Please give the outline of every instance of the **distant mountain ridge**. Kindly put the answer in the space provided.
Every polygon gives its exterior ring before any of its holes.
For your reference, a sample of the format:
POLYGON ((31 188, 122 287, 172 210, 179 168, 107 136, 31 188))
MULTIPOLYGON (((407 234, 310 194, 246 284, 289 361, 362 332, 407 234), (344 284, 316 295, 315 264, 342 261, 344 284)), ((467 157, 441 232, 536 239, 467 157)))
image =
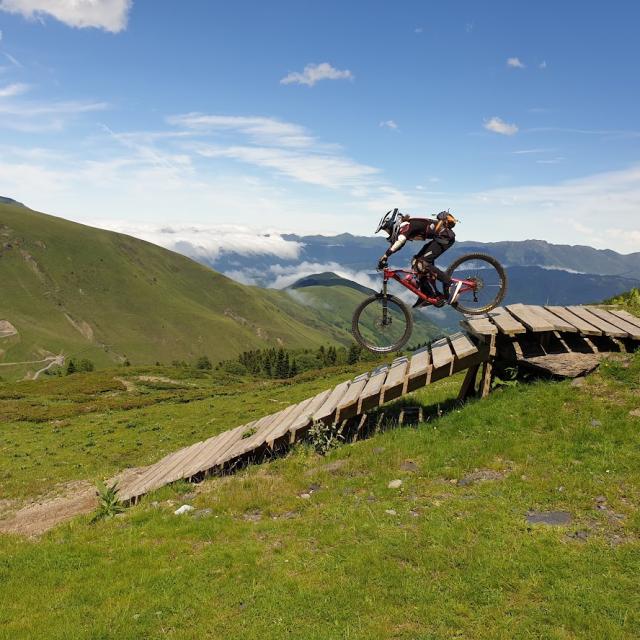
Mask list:
MULTIPOLYGON (((490 253, 506 266, 535 266, 602 275, 615 275, 640 279, 640 252, 621 254, 609 249, 598 249, 581 245, 553 244, 543 240, 532 239, 521 241, 480 242, 463 240, 458 240, 442 259, 443 265, 461 255, 472 252, 490 253)), ((335 236, 314 236, 282 235, 287 240, 304 244, 298 261, 320 262, 334 260, 344 266, 356 269, 370 269, 387 245, 382 237, 363 237, 346 233, 335 236)), ((402 260, 418 250, 420 243, 413 243, 415 250, 409 244, 397 258, 402 260)))
POLYGON ((11 198, 3 196, 0 196, 0 204, 8 204, 16 206, 20 206, 24 207, 25 205, 11 198))
POLYGON ((354 289, 367 295, 375 294, 375 291, 356 282, 343 278, 332 272, 322 272, 324 273, 315 274, 302 278, 290 285, 289 289, 297 289, 315 286, 342 286, 354 289))
MULTIPOLYGON (((474 252, 487 253, 497 258, 513 275, 509 290, 510 300, 532 304, 539 304, 549 297, 557 304, 576 304, 592 302, 621 293, 639 285, 640 279, 640 252, 624 255, 611 250, 602 250, 584 246, 557 245, 541 240, 487 242, 459 241, 437 262, 443 267, 461 255, 474 252)), ((221 252, 211 264, 219 270, 267 288, 282 279, 281 273, 290 273, 289 281, 325 271, 336 271, 353 280, 365 282, 374 271, 378 258, 388 245, 382 237, 362 237, 346 233, 334 236, 319 236, 283 235, 284 240, 297 243, 300 247, 296 258, 282 258, 275 255, 243 255, 237 252, 221 252)), ((405 267, 422 243, 410 244, 390 260, 392 266, 405 267)))

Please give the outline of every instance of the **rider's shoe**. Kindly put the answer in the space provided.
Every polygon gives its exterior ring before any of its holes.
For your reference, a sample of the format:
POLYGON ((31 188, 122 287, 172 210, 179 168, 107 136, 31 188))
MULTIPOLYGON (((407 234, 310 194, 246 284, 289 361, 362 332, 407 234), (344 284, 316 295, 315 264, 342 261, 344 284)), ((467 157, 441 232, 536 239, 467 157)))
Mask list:
POLYGON ((458 281, 449 288, 448 297, 447 303, 451 305, 455 303, 463 283, 458 281))
POLYGON ((412 308, 416 309, 421 307, 428 306, 430 303, 426 300, 420 297, 419 296, 413 305, 412 308))

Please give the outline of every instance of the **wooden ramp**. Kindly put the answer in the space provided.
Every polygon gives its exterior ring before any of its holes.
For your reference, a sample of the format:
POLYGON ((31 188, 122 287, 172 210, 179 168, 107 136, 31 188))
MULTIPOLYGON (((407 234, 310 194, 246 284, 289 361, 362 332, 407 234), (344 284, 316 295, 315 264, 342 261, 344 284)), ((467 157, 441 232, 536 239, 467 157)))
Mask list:
POLYGON ((485 345, 477 344, 462 332, 434 342, 413 354, 411 358, 401 357, 394 360, 390 365, 377 368, 273 414, 171 453, 149 467, 141 476, 119 488, 120 501, 134 502, 141 496, 167 484, 183 479, 192 479, 204 477, 249 457, 258 455, 298 441, 305 437, 310 427, 317 421, 327 424, 339 423, 424 386, 480 363, 489 357, 489 349, 485 345))
POLYGON ((181 479, 200 479, 241 462, 302 440, 314 423, 337 424, 364 414, 383 404, 458 372, 467 370, 460 396, 463 400, 473 391, 478 370, 482 366, 483 372, 479 392, 484 397, 489 391, 495 361, 530 363, 544 368, 546 359, 573 352, 584 354, 634 349, 640 345, 640 319, 622 311, 612 311, 591 307, 546 307, 515 304, 498 308, 483 316, 466 317, 461 324, 468 333, 458 333, 435 341, 408 357, 399 357, 389 364, 339 384, 299 403, 245 425, 240 426, 174 452, 149 467, 140 475, 119 487, 120 500, 131 504, 153 490, 181 479))

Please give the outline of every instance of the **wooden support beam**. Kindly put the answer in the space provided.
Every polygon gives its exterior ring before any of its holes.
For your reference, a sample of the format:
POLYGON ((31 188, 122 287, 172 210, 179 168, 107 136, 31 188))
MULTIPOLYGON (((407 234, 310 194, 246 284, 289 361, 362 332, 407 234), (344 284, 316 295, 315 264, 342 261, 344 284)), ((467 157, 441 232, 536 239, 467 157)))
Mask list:
POLYGON ((468 368, 466 373, 458 395, 458 402, 464 402, 475 394, 475 385, 478 369, 479 371, 480 364, 474 364, 468 368))
POLYGON ((493 364, 492 360, 488 360, 483 363, 482 368, 482 372, 480 384, 480 398, 486 398, 489 394, 491 390, 491 385, 493 377, 493 364))

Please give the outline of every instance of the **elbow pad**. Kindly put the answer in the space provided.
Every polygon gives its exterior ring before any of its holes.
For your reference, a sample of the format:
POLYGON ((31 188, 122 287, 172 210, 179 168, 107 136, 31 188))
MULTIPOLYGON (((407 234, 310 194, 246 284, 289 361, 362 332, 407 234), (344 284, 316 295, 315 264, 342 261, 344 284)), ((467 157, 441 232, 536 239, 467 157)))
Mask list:
POLYGON ((396 252, 397 251, 402 248, 405 244, 407 239, 404 235, 399 235, 398 239, 393 244, 387 251, 386 254, 389 255, 396 252))

